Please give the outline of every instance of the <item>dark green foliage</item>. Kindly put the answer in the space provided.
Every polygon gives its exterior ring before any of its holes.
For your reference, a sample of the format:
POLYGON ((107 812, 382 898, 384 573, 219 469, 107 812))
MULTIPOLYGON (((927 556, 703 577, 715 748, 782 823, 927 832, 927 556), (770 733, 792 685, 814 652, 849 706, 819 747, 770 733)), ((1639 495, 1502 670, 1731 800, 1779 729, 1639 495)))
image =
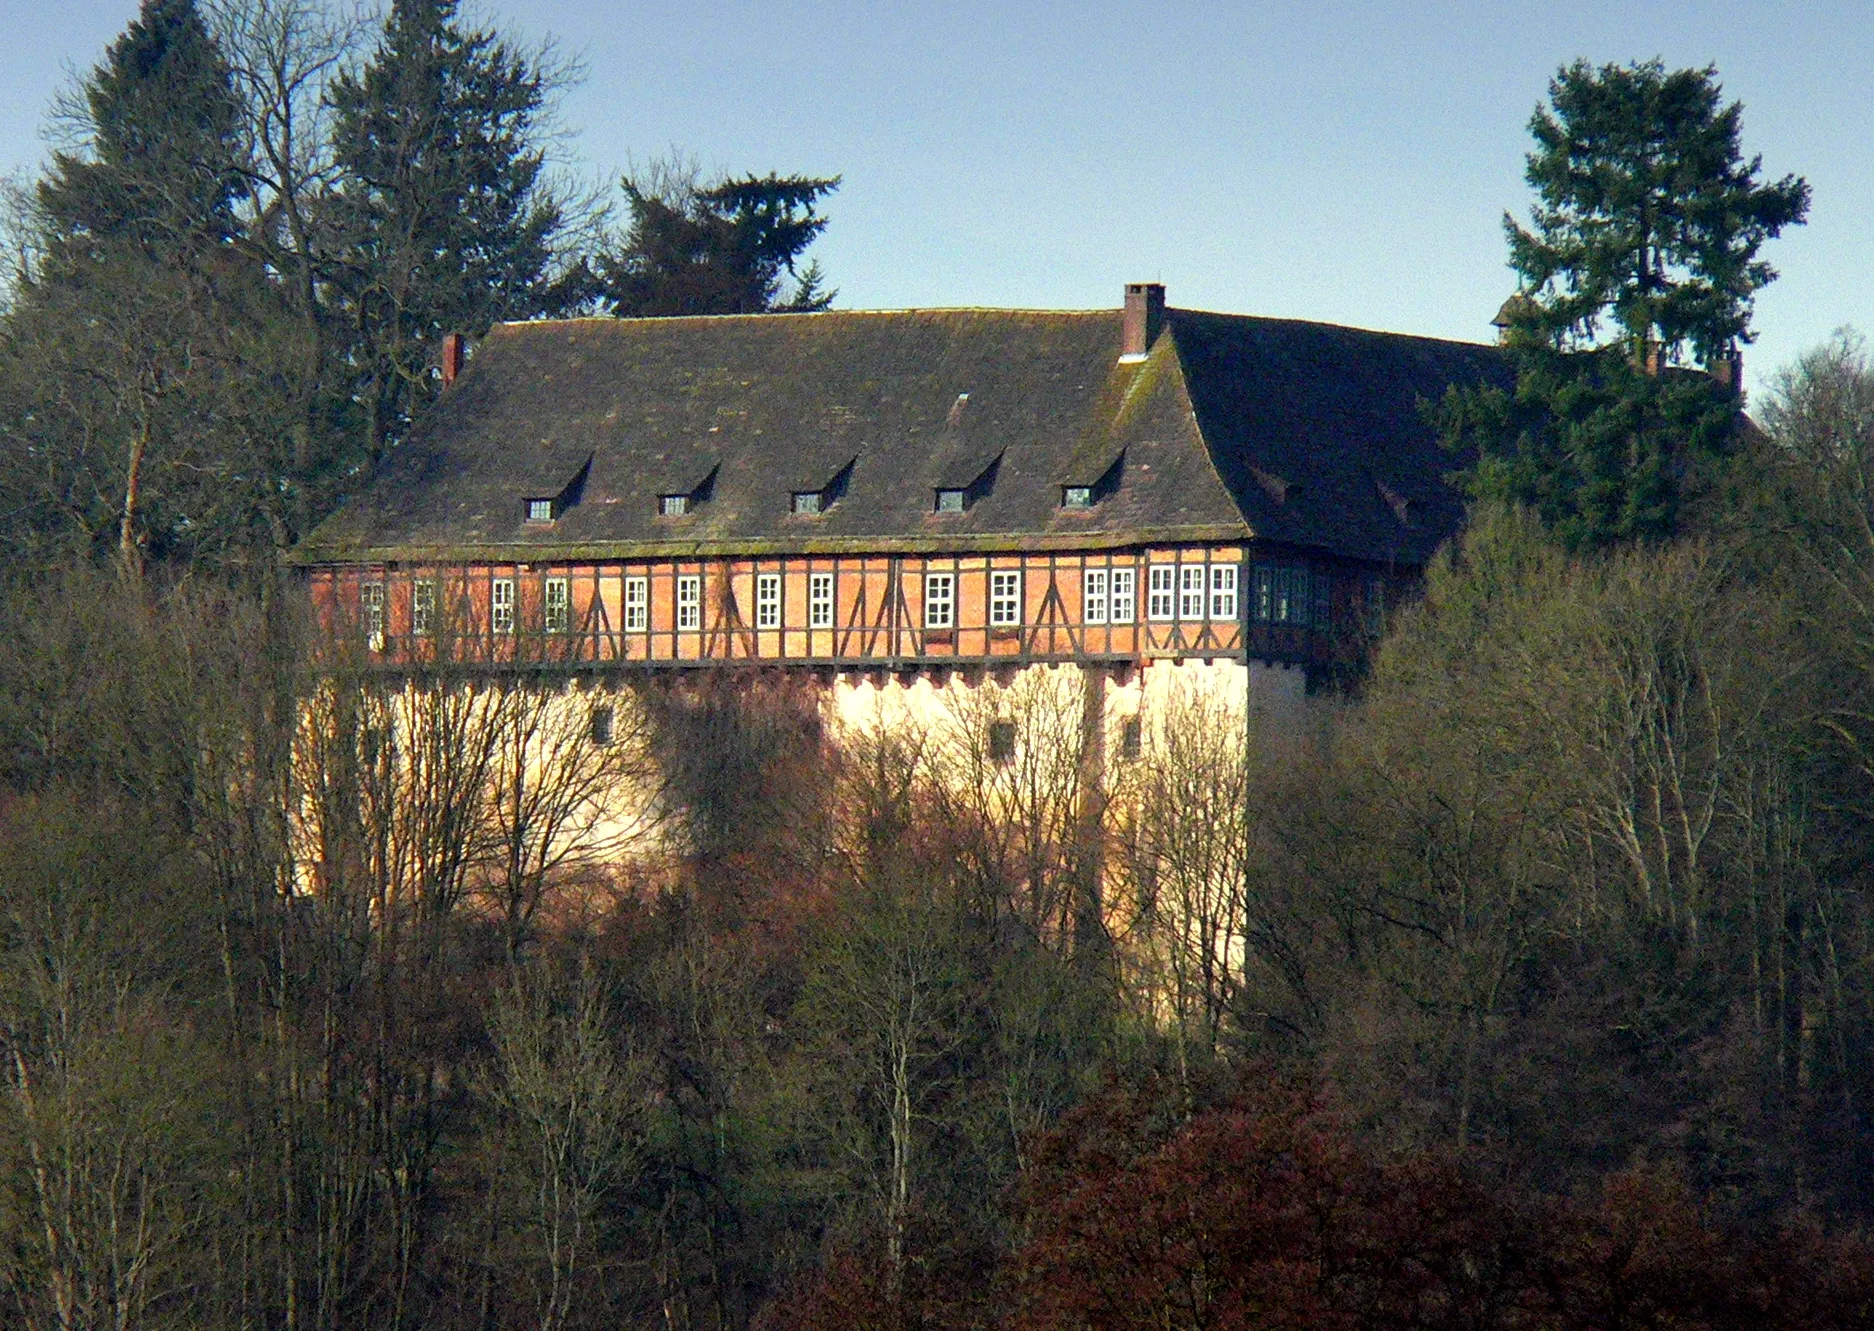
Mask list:
POLYGON ((1512 348, 1518 372, 1515 388, 1452 389, 1436 411, 1448 445, 1478 460, 1462 479, 1471 499, 1527 505, 1571 548, 1593 548, 1630 540, 1662 540, 1674 534, 1702 492, 1719 484, 1738 435, 1738 400, 1732 392, 1703 375, 1686 372, 1645 373, 1618 347, 1571 353, 1536 345, 1512 348))
POLYGON ((159 262, 193 258, 236 234, 234 202, 243 191, 241 130, 242 112, 225 59, 209 34, 193 0, 144 0, 141 11, 83 85, 85 152, 56 154, 50 175, 38 186, 37 201, 52 251, 51 271, 65 272, 105 258, 113 246, 126 245, 159 262))
POLYGON ((1701 492, 1717 489, 1736 443, 1737 344, 1749 342, 1752 295, 1776 276, 1758 254, 1764 242, 1805 217, 1809 187, 1797 177, 1760 185, 1760 161, 1741 158, 1741 105, 1722 106, 1714 69, 1672 71, 1656 60, 1627 66, 1576 63, 1558 72, 1529 126, 1538 146, 1528 155, 1526 177, 1537 194, 1530 230, 1504 218, 1519 292, 1504 308, 1506 353, 1518 374, 1514 394, 1491 387, 1452 392, 1434 413, 1449 446, 1475 460, 1461 479, 1472 498, 1532 507, 1573 549, 1668 537, 1678 532, 1701 492), (1670 371, 1688 346, 1702 364, 1723 366, 1723 377, 1696 380, 1670 371))
POLYGON ((541 122, 552 86, 540 62, 517 51, 492 31, 461 27, 455 0, 395 0, 376 49, 362 70, 337 79, 330 96, 336 112, 334 150, 342 181, 327 203, 327 220, 338 235, 337 283, 356 341, 350 354, 358 370, 371 457, 379 456, 433 393, 433 365, 441 337, 452 330, 478 336, 496 321, 557 313, 569 302, 568 292, 555 282, 555 244, 566 223, 562 208, 545 184, 541 122))
POLYGON ((1593 345, 1602 322, 1611 319, 1636 360, 1658 347, 1671 359, 1686 344, 1704 362, 1748 340, 1752 295, 1776 276, 1758 254, 1764 242, 1805 218, 1809 196, 1807 184, 1793 175, 1772 184, 1759 183, 1760 158, 1743 159, 1740 141, 1742 104, 1723 106, 1715 68, 1670 71, 1657 60, 1624 66, 1575 63, 1561 70, 1549 85, 1549 106, 1536 109, 1529 126, 1538 146, 1527 158, 1526 178, 1537 194, 1530 230, 1505 215, 1511 260, 1526 297, 1519 307, 1521 326, 1557 346, 1593 345))
POLYGON ((631 212, 631 226, 622 251, 601 264, 601 292, 615 314, 628 317, 817 311, 829 307, 836 293, 825 290, 818 262, 802 265, 801 258, 828 223, 816 210, 817 202, 837 188, 840 179, 772 175, 731 178, 705 187, 687 181, 665 190, 627 178, 623 184, 631 212))

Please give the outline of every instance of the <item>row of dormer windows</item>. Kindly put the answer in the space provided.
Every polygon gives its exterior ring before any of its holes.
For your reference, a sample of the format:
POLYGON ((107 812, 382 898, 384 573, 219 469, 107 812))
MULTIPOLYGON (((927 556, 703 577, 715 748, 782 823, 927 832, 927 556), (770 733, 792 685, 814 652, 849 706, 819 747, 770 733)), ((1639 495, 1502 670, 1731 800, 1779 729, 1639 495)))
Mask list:
MULTIPOLYGON (((1302 565, 1259 564, 1249 567, 1248 604, 1242 604, 1244 566, 1235 562, 1154 562, 1138 566, 1086 567, 1081 574, 1081 623, 1092 627, 1137 624, 1142 608, 1146 622, 1233 622, 1245 608, 1254 622, 1302 628, 1328 628, 1331 612, 1331 575, 1302 565)), ((989 628, 1014 629, 1026 623, 1025 570, 991 568, 983 588, 989 628)), ((957 629, 960 580, 984 574, 929 569, 921 575, 922 629, 939 631, 957 629)), ((785 578, 782 572, 757 572, 753 578, 752 626, 759 630, 804 627, 785 623, 785 578)), ((701 573, 678 573, 673 580, 669 628, 683 633, 703 628, 704 592, 701 573)), ((546 575, 539 580, 540 631, 559 635, 572 629, 571 581, 566 575, 546 575)), ((836 627, 838 576, 833 570, 806 572, 806 629, 830 629, 836 627)), ((648 632, 651 627, 650 575, 633 573, 622 578, 621 627, 624 632, 648 632)), ((500 576, 489 581, 487 625, 495 635, 513 635, 518 627, 517 579, 500 576)), ((413 637, 429 637, 441 631, 436 580, 420 579, 410 584, 409 625, 413 637)), ((381 581, 360 584, 359 603, 362 626, 372 645, 382 645, 386 628, 386 585, 381 581)))
MULTIPOLYGON (((989 488, 983 485, 979 494, 968 487, 940 487, 935 489, 932 511, 939 514, 958 514, 966 512, 989 488)), ((797 491, 791 493, 790 512, 796 516, 820 516, 840 501, 840 495, 829 490, 797 491)), ((657 515, 664 518, 679 518, 695 513, 706 497, 694 492, 660 494, 657 498, 657 515)), ((1061 487, 1059 505, 1063 510, 1092 511, 1105 496, 1099 487, 1091 485, 1067 485, 1061 487)), ((554 498, 526 498, 523 503, 526 524, 533 526, 550 525, 562 516, 566 505, 554 498)))

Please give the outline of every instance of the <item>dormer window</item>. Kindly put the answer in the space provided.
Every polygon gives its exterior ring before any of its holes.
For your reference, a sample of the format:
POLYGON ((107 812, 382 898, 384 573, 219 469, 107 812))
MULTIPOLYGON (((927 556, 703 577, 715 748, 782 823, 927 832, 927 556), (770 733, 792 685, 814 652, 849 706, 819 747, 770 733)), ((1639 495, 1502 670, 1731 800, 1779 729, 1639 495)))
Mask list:
POLYGON ((667 494, 660 497, 660 515, 666 517, 677 517, 687 515, 691 510, 691 496, 687 494, 667 494))
POLYGON ((530 524, 547 524, 553 522, 557 517, 555 500, 551 498, 531 498, 526 500, 526 521, 530 524))
POLYGON ((1118 490, 1123 478, 1125 454, 1122 449, 1101 467, 1099 460, 1092 460, 1092 465, 1080 464, 1069 476, 1062 478, 1060 506, 1063 510, 1084 511, 1091 510, 1118 490))
POLYGON ((968 491, 958 488, 936 490, 935 511, 939 513, 960 513, 965 511, 968 491))
POLYGON ((821 491, 806 491, 804 492, 794 492, 792 496, 792 512, 796 515, 810 516, 822 514, 824 497, 821 491))

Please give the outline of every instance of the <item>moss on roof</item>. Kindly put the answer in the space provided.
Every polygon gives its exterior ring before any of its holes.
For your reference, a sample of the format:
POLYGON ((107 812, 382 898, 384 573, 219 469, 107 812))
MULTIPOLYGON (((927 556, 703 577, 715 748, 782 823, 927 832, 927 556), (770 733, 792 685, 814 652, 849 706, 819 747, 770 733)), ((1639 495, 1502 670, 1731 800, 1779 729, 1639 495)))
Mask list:
POLYGON ((595 319, 500 325, 480 344, 464 372, 365 488, 310 536, 295 556, 302 563, 391 558, 587 558, 659 553, 902 550, 1138 544, 1141 540, 1269 538, 1351 557, 1419 562, 1454 528, 1460 509, 1440 478, 1450 466, 1417 411, 1420 397, 1438 397, 1448 384, 1498 372, 1495 349, 1288 321, 1172 311, 1150 358, 1120 366, 1120 313, 947 310, 631 320, 595 319), (1090 512, 1063 511, 1059 486, 1096 479, 1124 451, 1123 481, 1090 512), (551 526, 526 526, 523 499, 560 494, 591 460, 578 500, 551 526), (966 485, 998 457, 993 486, 960 515, 933 513, 936 488, 966 485), (824 485, 853 461, 842 497, 817 518, 792 515, 792 492, 824 485), (660 517, 658 495, 691 492, 713 474, 708 493, 685 517, 660 517), (1290 488, 1280 504, 1254 476, 1279 475, 1290 488), (1409 497, 1404 524, 1377 486, 1409 497))

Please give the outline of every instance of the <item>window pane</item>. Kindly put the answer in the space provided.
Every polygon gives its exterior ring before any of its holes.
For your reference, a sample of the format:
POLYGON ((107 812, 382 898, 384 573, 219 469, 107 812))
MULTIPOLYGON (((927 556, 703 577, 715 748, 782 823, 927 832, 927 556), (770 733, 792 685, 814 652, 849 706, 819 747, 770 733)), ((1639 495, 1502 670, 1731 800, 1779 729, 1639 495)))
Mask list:
POLYGON ((1188 620, 1201 620, 1204 616, 1205 567, 1200 564, 1184 565, 1181 570, 1179 614, 1180 618, 1188 620))
POLYGON ((834 576, 831 572, 811 573, 809 583, 809 628, 831 628, 834 623, 834 576))
POLYGON ((546 632, 557 633, 567 631, 569 616, 569 584, 565 577, 546 578, 543 586, 542 627, 546 632))
POLYGON ((497 634, 511 634, 514 630, 514 582, 510 579, 494 579, 491 583, 491 630, 497 634))
POLYGON ((990 622, 992 626, 1011 626, 1021 623, 1021 572, 1016 570, 998 571, 991 572, 990 622))
POLYGON ((781 576, 777 573, 758 574, 756 581, 756 612, 757 628, 767 629, 778 628, 781 624, 781 576))
POLYGON ((676 584, 676 627, 680 630, 695 630, 701 627, 701 575, 679 575, 676 584))
POLYGON ((661 497, 660 511, 663 516, 678 516, 686 514, 689 510, 690 497, 686 495, 667 495, 661 497))
POLYGON ((1108 604, 1108 571, 1099 569, 1088 569, 1083 574, 1083 623, 1090 625, 1102 625, 1107 622, 1108 604))
POLYGON ((435 596, 435 586, 432 581, 417 581, 412 587, 411 631, 414 636, 426 636, 433 631, 435 596))
POLYGON ((947 489, 937 491, 936 511, 943 513, 963 512, 965 507, 965 492, 960 489, 947 489))
POLYGON ((1311 621, 1315 630, 1326 631, 1332 627, 1332 577, 1326 570, 1313 570, 1312 580, 1313 590, 1313 612, 1311 621))
POLYGON ((635 575, 624 578, 624 630, 629 631, 644 631, 648 626, 648 577, 635 575))
POLYGON ((1136 618, 1136 569, 1113 569, 1111 576, 1110 622, 1115 625, 1134 623, 1136 618))
POLYGON ((1092 507, 1092 495, 1090 487, 1082 486, 1070 486, 1063 489, 1063 506, 1072 509, 1085 509, 1092 507))
POLYGON ((1237 617, 1237 566, 1230 564, 1219 564, 1211 566, 1211 596, 1210 615, 1213 620, 1231 621, 1237 617))
POLYGON ((925 574, 925 627, 929 629, 946 629, 954 626, 954 574, 943 573, 939 574, 925 574))
POLYGON ((553 521, 553 501, 549 499, 533 499, 528 501, 528 509, 527 518, 528 522, 543 523, 553 521))
POLYGON ((1273 614, 1274 584, 1274 569, 1267 565, 1257 565, 1254 570, 1255 579, 1253 613, 1256 620, 1260 622, 1271 622, 1273 614))
POLYGON ((1148 616, 1155 621, 1169 621, 1175 619, 1175 587, 1176 569, 1170 565, 1152 565, 1149 570, 1148 616))

